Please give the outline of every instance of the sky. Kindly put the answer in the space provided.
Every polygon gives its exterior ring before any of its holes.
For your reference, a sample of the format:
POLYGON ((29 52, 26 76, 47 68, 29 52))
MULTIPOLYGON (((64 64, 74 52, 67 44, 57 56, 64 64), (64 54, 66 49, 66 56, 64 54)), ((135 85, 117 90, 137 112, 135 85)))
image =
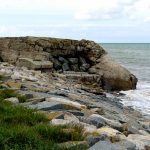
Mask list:
POLYGON ((56 37, 61 38, 82 39, 86 39, 95 41, 101 43, 120 43, 124 42, 135 43, 150 43, 150 0, 0 0, 0 37, 19 36, 25 36, 56 37))

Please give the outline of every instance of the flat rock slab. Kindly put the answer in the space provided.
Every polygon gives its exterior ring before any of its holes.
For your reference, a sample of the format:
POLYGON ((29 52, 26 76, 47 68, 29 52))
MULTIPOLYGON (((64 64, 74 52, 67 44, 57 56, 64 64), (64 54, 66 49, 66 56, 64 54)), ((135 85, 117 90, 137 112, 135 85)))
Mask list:
POLYGON ((136 150, 135 144, 132 143, 128 141, 124 141, 120 142, 114 144, 108 141, 100 141, 98 142, 88 150, 136 150))
POLYGON ((40 69, 51 69, 53 67, 53 63, 50 61, 35 61, 29 58, 19 58, 19 66, 26 67, 29 69, 35 69, 33 70, 40 69))

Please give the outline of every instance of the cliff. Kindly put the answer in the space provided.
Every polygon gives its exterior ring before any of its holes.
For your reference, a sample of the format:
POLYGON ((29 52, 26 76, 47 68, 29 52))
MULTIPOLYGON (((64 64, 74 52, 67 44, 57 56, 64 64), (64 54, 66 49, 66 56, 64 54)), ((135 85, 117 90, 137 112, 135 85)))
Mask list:
MULTIPOLYGON (((97 86, 101 87, 106 90, 123 90, 136 89, 137 78, 126 69, 114 61, 100 45, 92 41, 84 40, 79 40, 81 41, 76 40, 64 39, 49 38, 27 37, 13 37, 11 38, 0 38, 0 59, 3 61, 8 62, 12 64, 20 66, 24 66, 30 69, 41 70, 50 72, 54 72, 65 73, 69 71, 73 72, 73 74, 78 74, 86 71, 88 77, 92 75, 95 83, 96 81, 97 86)), ((75 76, 78 78, 78 76, 74 75, 75 76)))

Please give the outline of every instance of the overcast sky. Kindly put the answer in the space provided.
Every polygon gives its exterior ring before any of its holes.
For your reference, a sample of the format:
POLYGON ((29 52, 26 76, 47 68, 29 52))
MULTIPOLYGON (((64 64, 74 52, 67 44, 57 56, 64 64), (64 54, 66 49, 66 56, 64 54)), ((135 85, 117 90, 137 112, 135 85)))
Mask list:
POLYGON ((150 0, 0 0, 0 36, 40 36, 57 37, 64 38, 83 39, 87 39, 94 40, 97 42, 150 42, 150 0))

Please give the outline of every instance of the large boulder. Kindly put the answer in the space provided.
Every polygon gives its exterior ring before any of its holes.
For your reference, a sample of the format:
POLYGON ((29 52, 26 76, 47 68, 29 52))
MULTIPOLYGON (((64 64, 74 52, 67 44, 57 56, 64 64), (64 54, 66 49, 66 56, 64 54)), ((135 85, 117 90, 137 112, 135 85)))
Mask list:
POLYGON ((33 65, 33 69, 38 67, 39 68, 44 68, 40 66, 48 67, 53 68, 48 71, 57 71, 61 72, 66 71, 76 71, 81 72, 85 71, 91 74, 96 74, 100 80, 98 81, 95 80, 99 87, 101 87, 106 90, 124 90, 135 89, 137 81, 136 77, 126 69, 114 61, 100 45, 92 41, 84 40, 79 40, 81 41, 75 40, 64 39, 50 38, 26 37, 15 37, 17 38, 11 37, 13 38, 0 38, 0 58, 4 61, 8 62, 12 64, 20 65, 20 63, 27 65, 24 61, 19 61, 23 58, 31 64, 33 65), (44 61, 47 64, 42 65, 44 61), (53 62, 49 65, 47 62, 53 62))

